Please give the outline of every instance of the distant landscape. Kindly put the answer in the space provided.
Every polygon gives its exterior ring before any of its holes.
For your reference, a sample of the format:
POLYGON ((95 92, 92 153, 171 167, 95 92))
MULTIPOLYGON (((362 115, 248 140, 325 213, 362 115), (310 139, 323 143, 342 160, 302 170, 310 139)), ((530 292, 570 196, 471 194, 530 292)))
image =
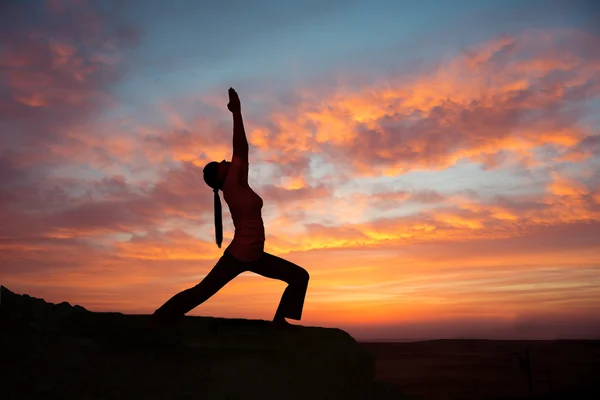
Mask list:
POLYGON ((488 340, 436 340, 432 341, 405 343, 360 343, 376 356, 376 379, 394 384, 404 393, 415 398, 431 400, 438 399, 530 399, 527 369, 522 363, 528 350, 530 355, 532 398, 594 399, 600 394, 600 341, 510 341, 488 340))

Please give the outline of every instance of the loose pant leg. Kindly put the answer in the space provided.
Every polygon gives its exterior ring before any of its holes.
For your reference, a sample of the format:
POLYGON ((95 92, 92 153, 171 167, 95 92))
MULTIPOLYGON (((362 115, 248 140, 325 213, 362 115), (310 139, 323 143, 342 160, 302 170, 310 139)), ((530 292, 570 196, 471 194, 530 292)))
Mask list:
POLYGON ((234 258, 226 251, 213 268, 204 278, 200 283, 193 287, 179 293, 174 296, 158 309, 154 313, 154 317, 160 320, 173 320, 181 317, 211 297, 230 281, 245 270, 242 264, 234 258))
POLYGON ((281 280, 289 284, 283 294, 275 316, 281 316, 297 320, 301 319, 303 307, 309 279, 309 273, 303 268, 291 262, 284 259, 265 252, 263 256, 258 262, 249 264, 248 270, 258 274, 269 278, 281 280))

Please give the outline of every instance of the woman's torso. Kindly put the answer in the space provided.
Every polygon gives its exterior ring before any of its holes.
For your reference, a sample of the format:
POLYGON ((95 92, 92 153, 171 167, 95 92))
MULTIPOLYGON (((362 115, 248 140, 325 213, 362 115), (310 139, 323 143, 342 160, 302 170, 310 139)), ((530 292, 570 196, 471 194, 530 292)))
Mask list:
POLYGON ((265 235, 264 224, 262 218, 263 199, 247 184, 237 181, 232 184, 224 185, 223 192, 224 198, 229 208, 233 221, 235 229, 234 237, 228 248, 232 255, 243 261, 252 261, 261 257, 264 251, 265 235))

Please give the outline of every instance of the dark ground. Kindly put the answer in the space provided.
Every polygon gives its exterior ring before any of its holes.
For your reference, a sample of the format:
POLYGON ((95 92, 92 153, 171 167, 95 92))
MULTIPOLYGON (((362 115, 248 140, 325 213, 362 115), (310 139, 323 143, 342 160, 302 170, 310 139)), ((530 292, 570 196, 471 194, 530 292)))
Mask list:
POLYGON ((600 399, 600 341, 529 341, 467 340, 437 340, 432 341, 405 343, 360 343, 376 357, 376 379, 394 384, 404 393, 416 399, 437 400, 465 399, 600 399), (525 358, 529 349, 531 371, 532 393, 530 398, 527 369, 519 358, 525 358))
POLYGON ((306 327, 291 331, 273 329, 267 321, 196 317, 187 317, 156 337, 138 330, 147 316, 135 316, 116 313, 94 313, 67 303, 54 304, 25 295, 18 295, 1 286, 0 326, 0 399, 63 398, 189 399, 196 398, 285 398, 385 400, 410 398, 427 400, 440 399, 600 399, 600 341, 565 341, 440 340, 406 343, 358 343, 347 333, 338 329, 306 327), (274 396, 265 396, 268 390, 274 396))

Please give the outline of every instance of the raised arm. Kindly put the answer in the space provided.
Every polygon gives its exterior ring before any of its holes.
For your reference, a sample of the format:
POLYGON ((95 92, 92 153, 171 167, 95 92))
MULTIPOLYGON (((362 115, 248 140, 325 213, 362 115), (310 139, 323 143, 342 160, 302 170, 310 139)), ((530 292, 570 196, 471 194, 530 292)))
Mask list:
POLYGON ((248 161, 249 147, 244 128, 241 110, 241 103, 237 94, 233 88, 229 88, 229 98, 228 109, 233 113, 233 156, 236 156, 246 162, 248 161))

